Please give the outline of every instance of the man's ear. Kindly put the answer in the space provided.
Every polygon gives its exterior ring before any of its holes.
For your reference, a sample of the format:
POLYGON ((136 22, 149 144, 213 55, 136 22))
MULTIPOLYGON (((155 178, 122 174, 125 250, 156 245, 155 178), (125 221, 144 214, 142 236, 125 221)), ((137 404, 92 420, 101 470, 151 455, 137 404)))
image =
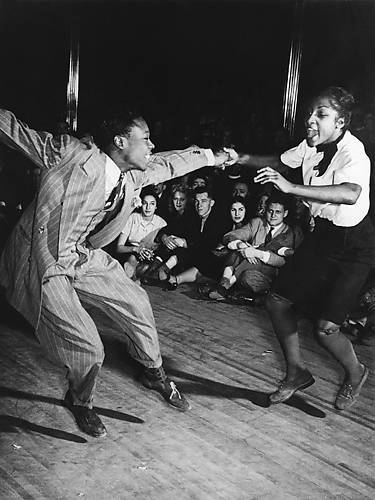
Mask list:
POLYGON ((128 145, 128 140, 126 137, 118 135, 114 136, 113 142, 116 147, 120 149, 125 149, 128 145))
POLYGON ((213 199, 211 199, 211 204, 210 202, 211 207, 215 204, 215 200, 213 199))
POLYGON ((286 210, 284 212, 284 219, 288 216, 288 212, 290 211, 286 210))

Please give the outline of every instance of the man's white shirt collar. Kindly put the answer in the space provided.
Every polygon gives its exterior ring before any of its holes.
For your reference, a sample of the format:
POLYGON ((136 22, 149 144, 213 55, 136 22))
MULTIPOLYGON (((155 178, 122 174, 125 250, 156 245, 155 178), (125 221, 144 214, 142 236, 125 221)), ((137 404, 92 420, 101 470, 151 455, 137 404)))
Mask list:
POLYGON ((115 187, 120 177, 121 171, 114 161, 106 154, 105 171, 105 199, 107 200, 114 187, 115 187))
POLYGON ((272 228, 273 235, 274 235, 280 230, 284 223, 283 221, 282 223, 276 226, 271 226, 267 223, 266 222, 267 230, 267 234, 272 228))

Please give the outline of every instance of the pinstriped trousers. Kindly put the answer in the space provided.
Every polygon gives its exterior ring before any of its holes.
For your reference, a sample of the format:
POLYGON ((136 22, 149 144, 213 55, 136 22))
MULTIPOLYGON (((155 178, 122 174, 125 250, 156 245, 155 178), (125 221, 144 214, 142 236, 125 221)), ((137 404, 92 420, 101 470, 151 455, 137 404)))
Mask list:
POLYGON ((35 333, 49 356, 66 367, 70 389, 75 403, 91 407, 97 376, 104 359, 104 349, 98 330, 101 324, 96 324, 85 308, 89 309, 93 307, 103 311, 124 338, 130 355, 146 367, 159 367, 162 363, 157 332, 151 306, 145 290, 128 278, 118 262, 102 250, 91 250, 85 263, 76 265, 73 272, 65 272, 58 266, 49 272, 43 284, 40 322, 35 333))

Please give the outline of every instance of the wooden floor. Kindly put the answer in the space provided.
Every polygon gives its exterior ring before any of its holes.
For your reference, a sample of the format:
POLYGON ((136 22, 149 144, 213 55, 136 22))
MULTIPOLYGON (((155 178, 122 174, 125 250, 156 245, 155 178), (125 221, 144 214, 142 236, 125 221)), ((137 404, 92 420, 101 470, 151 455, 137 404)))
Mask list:
POLYGON ((197 298, 193 288, 186 285, 174 292, 165 292, 155 287, 147 287, 159 330, 165 366, 191 402, 192 410, 183 414, 167 406, 158 394, 143 388, 137 381, 137 368, 127 359, 125 349, 119 338, 108 331, 103 337, 107 355, 97 388, 96 407, 108 429, 108 437, 99 440, 88 437, 79 431, 70 414, 62 405, 65 387, 64 371, 52 365, 45 357, 32 333, 22 322, 3 320, 0 329, 0 430, 0 496, 1 500, 16 499, 182 499, 375 499, 374 431, 375 427, 375 376, 374 347, 358 346, 357 352, 373 371, 354 409, 339 413, 332 405, 342 374, 332 359, 313 342, 310 328, 306 322, 301 324, 305 354, 318 383, 285 404, 267 407, 267 395, 282 376, 280 355, 265 311, 259 308, 205 302, 197 298))

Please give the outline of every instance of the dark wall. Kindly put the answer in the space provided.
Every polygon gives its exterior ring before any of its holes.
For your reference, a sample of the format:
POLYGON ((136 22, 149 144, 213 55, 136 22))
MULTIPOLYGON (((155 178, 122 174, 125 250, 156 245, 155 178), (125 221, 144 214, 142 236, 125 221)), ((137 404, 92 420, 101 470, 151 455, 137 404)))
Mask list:
MULTIPOLYGON (((36 126, 51 127, 65 107, 69 51, 69 24, 72 17, 80 24, 81 54, 79 117, 81 127, 86 129, 98 114, 108 105, 119 105, 126 101, 137 102, 150 118, 169 116, 181 121, 190 121, 203 112, 213 112, 236 120, 254 111, 264 114, 266 121, 280 119, 282 111, 282 100, 292 31, 294 2, 290 1, 131 1, 84 2, 54 1, 45 2, 13 0, 1 4, 0 38, 1 56, 0 101, 36 126)), ((300 110, 306 97, 327 84, 348 86, 357 93, 366 106, 373 106, 374 84, 374 38, 375 2, 306 0, 304 22, 304 48, 300 87, 300 110)))

